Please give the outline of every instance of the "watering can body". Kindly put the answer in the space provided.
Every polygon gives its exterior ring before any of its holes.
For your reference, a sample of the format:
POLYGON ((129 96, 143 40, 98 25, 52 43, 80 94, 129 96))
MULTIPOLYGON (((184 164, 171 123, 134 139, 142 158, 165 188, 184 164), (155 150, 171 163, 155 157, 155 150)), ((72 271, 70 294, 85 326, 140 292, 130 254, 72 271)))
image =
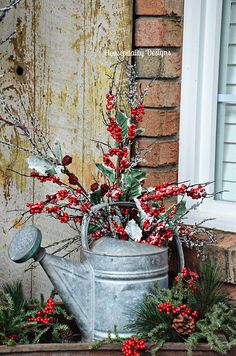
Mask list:
POLYGON ((126 338, 134 333, 126 326, 132 317, 133 310, 143 299, 144 295, 149 292, 154 283, 158 283, 161 288, 168 288, 168 249, 143 244, 139 244, 132 241, 123 241, 106 237, 100 239, 89 245, 87 238, 89 216, 83 221, 82 230, 82 249, 80 262, 75 262, 61 257, 50 255, 40 246, 41 234, 39 230, 33 226, 25 227, 16 235, 11 244, 9 251, 10 258, 16 262, 23 262, 32 257, 39 261, 54 286, 65 304, 74 316, 80 329, 83 341, 97 340, 106 338, 109 330, 114 337, 114 325, 120 336, 126 338), (22 243, 19 249, 20 239, 22 243), (18 239, 21 233, 22 238, 18 239))

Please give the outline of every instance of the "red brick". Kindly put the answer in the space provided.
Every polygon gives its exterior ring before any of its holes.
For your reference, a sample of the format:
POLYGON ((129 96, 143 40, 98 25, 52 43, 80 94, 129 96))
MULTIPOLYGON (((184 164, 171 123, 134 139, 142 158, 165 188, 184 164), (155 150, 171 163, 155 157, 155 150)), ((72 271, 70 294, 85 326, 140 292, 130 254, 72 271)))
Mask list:
POLYGON ((136 4, 135 8, 137 16, 138 15, 154 15, 152 16, 159 15, 180 16, 184 15, 183 14, 183 0, 136 0, 136 4))
POLYGON ((227 291, 229 294, 230 299, 234 301, 236 301, 236 285, 231 284, 227 283, 224 283, 224 286, 227 291))
POLYGON ((161 77, 169 78, 176 77, 181 75, 182 57, 181 52, 174 52, 172 51, 170 55, 165 55, 163 58, 161 69, 161 77))
POLYGON ((143 121, 139 126, 145 129, 143 133, 144 136, 162 136, 173 135, 177 133, 178 132, 179 122, 179 114, 177 111, 165 110, 158 110, 146 109, 143 121))
POLYGON ((220 231, 218 231, 218 242, 214 244, 210 245, 205 249, 211 260, 212 260, 219 264, 221 269, 222 275, 225 280, 231 283, 236 284, 236 233, 231 233, 220 231))
MULTIPOLYGON (((174 107, 179 106, 180 98, 180 84, 176 82, 160 81, 154 81, 149 89, 148 93, 145 97, 144 101, 144 105, 148 107, 174 107)), ((143 89, 151 82, 148 80, 140 80, 141 86, 142 84, 142 89, 143 89)))
POLYGON ((158 48, 154 49, 148 48, 150 49, 139 49, 139 53, 142 53, 142 57, 141 55, 135 57, 136 62, 138 75, 141 77, 151 78, 155 77, 162 78, 175 78, 180 76, 181 72, 181 51, 176 52, 162 49, 158 48))
POLYGON ((152 187, 156 185, 161 184, 166 181, 175 182, 177 182, 177 170, 160 171, 150 170, 147 173, 147 177, 145 181, 145 187, 152 187))
POLYGON ((206 254, 207 254, 209 259, 220 266, 221 273, 222 277, 223 282, 224 281, 228 280, 229 277, 228 272, 228 254, 227 249, 221 248, 216 245, 208 245, 206 249, 206 254))
POLYGON ((140 47, 154 47, 158 46, 163 47, 180 47, 182 44, 182 26, 180 22, 175 20, 155 18, 140 18, 136 20, 135 35, 135 46, 140 47))
POLYGON ((178 142, 174 141, 155 142, 154 140, 150 141, 151 140, 142 140, 138 141, 138 147, 142 150, 140 155, 144 158, 145 158, 146 162, 141 162, 140 165, 143 166, 156 167, 176 164, 178 161, 178 142))

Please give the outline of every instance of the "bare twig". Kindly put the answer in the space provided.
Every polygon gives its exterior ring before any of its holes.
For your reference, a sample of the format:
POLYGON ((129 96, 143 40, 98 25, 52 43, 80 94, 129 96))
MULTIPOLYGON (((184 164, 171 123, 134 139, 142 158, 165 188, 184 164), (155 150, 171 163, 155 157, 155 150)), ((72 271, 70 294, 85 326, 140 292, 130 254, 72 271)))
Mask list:
POLYGON ((13 32, 4 39, 1 39, 0 41, 0 45, 4 44, 6 42, 12 38, 16 33, 16 31, 13 32))
POLYGON ((1 22, 8 12, 20 2, 22 0, 13 0, 9 3, 10 4, 2 8, 0 8, 0 22, 1 22))

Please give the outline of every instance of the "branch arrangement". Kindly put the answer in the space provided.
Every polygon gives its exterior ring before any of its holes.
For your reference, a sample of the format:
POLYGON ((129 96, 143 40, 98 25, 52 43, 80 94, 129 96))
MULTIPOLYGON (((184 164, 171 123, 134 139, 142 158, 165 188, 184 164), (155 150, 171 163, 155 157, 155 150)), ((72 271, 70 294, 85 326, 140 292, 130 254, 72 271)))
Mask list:
MULTIPOLYGON (((88 191, 83 187, 78 176, 69 169, 73 158, 68 155, 63 155, 60 143, 56 141, 52 146, 40 124, 33 114, 25 119, 13 116, 8 106, 1 100, 4 113, 0 118, 0 125, 13 127, 30 144, 30 148, 18 146, 15 148, 26 151, 30 156, 26 159, 31 170, 30 177, 44 184, 49 182, 58 187, 54 194, 48 194, 40 201, 26 204, 27 209, 22 213, 21 220, 28 219, 37 214, 45 214, 51 218, 68 225, 79 234, 83 218, 90 210, 92 206, 104 202, 110 203, 120 201, 132 202, 136 203, 136 209, 132 208, 116 207, 102 210, 92 215, 89 226, 89 234, 92 239, 98 239, 104 237, 114 238, 159 246, 165 246, 172 241, 174 235, 178 235, 182 242, 189 247, 196 247, 200 256, 205 244, 216 240, 215 232, 204 229, 200 224, 190 227, 184 225, 184 220, 187 214, 213 195, 206 192, 206 187, 211 183, 198 184, 166 182, 162 184, 147 188, 143 184, 147 174, 137 166, 142 159, 139 155, 131 156, 131 148, 135 140, 143 131, 140 126, 144 116, 144 98, 151 86, 151 82, 146 88, 142 89, 138 83, 135 66, 126 62, 119 62, 115 65, 113 74, 110 78, 110 86, 106 96, 105 109, 102 113, 102 120, 113 141, 113 145, 97 141, 103 155, 103 162, 95 163, 103 178, 103 182, 94 182, 88 191), (116 83, 116 75, 118 66, 122 66, 127 75, 126 80, 120 85, 116 83), (193 200, 192 206, 187 209, 185 202, 186 197, 193 200), (202 239, 202 234, 206 235, 207 239, 202 239)), ((69 239, 63 242, 67 248, 73 240, 69 239)), ((10 142, 0 140, 0 143, 12 146, 10 142)))

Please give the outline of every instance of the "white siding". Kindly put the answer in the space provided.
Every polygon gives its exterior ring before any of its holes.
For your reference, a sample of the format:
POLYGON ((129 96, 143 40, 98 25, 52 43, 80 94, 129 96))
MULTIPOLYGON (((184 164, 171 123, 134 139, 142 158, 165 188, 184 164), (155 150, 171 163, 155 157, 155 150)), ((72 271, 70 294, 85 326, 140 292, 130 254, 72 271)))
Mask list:
POLYGON ((217 133, 216 148, 216 191, 224 191, 223 193, 218 195, 218 199, 236 202, 236 103, 236 22, 236 1, 225 0, 223 4, 222 30, 221 39, 221 52, 219 70, 219 93, 223 98, 218 105, 217 133), (226 94, 233 94, 230 98, 226 94))

